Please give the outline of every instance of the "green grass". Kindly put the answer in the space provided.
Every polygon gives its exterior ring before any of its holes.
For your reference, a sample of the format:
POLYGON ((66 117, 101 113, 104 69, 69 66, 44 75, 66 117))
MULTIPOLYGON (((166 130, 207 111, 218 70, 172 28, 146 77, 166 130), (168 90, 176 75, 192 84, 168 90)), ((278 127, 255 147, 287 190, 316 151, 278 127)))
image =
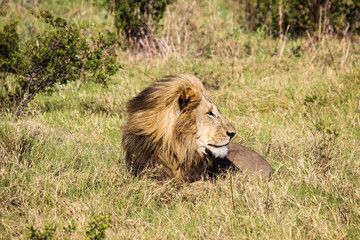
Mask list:
MULTIPOLYGON (((355 36, 353 41, 328 37, 328 49, 324 40, 310 44, 309 39, 288 40, 282 57, 277 54, 281 41, 240 30, 234 35, 232 10, 220 1, 202 2, 180 1, 167 12, 158 36, 167 42, 171 49, 158 51, 147 49, 141 52, 119 52, 119 59, 124 65, 107 88, 93 84, 84 85, 77 82, 58 87, 52 96, 38 95, 30 104, 22 118, 17 120, 12 115, 3 113, 0 118, 0 239, 25 239, 29 233, 29 225, 42 232, 51 223, 56 229, 53 236, 61 238, 84 239, 92 216, 110 216, 111 227, 105 231, 108 239, 360 239, 360 190, 358 182, 360 178, 360 49, 359 38, 355 36), (206 83, 214 100, 222 112, 235 126, 237 134, 234 140, 255 150, 265 157, 275 171, 270 182, 239 174, 229 175, 215 182, 203 181, 175 186, 172 182, 160 183, 151 179, 134 177, 126 171, 123 151, 121 147, 121 128, 127 119, 125 112, 125 103, 156 79, 172 73, 194 73, 206 83), (327 165, 329 170, 324 174, 323 167, 314 160, 314 139, 309 129, 311 123, 305 116, 304 97, 315 94, 326 100, 318 115, 327 125, 336 128, 340 135, 332 149, 327 165), (296 56, 290 51, 295 43, 301 46, 300 56, 296 56), (187 31, 190 37, 177 40, 175 36, 187 31), (77 228, 73 231, 64 231, 73 222, 77 228), (247 40, 251 46, 251 53, 243 46, 247 40), (329 49, 334 58, 337 74, 331 59, 329 49), (191 11, 193 18, 183 14, 191 11), (233 191, 233 203, 231 196, 231 182, 233 191)), ((81 2, 65 1, 63 9, 55 1, 45 4, 47 8, 78 21, 81 2)), ((111 20, 105 18, 105 13, 95 8, 92 18, 94 31, 101 30, 104 23, 110 30, 111 20)), ((84 19, 89 17, 90 6, 86 4, 84 19)), ((17 8, 11 5, 15 13, 17 8)))

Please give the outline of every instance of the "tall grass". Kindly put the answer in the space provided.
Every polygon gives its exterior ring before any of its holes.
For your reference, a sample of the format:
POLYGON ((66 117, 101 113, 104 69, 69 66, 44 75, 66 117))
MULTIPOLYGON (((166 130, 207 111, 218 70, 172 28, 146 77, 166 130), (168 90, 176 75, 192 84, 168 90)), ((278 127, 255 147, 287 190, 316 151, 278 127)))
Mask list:
MULTIPOLYGON (((54 227, 53 237, 76 239, 84 239, 92 217, 109 216, 111 225, 105 232, 108 239, 343 239, 358 239, 360 235, 360 190, 358 182, 360 178, 360 67, 360 46, 358 37, 338 39, 328 36, 326 41, 313 41, 309 37, 281 42, 260 32, 250 33, 237 25, 235 13, 227 1, 180 1, 170 7, 163 20, 163 25, 149 42, 149 48, 140 51, 128 50, 120 53, 120 60, 124 65, 107 88, 92 84, 71 83, 65 86, 58 86, 52 96, 38 95, 30 105, 23 118, 17 120, 4 112, 0 117, 0 234, 2 239, 24 239, 29 236, 30 226, 42 232, 50 225, 54 227), (234 140, 255 150, 265 157, 276 171, 270 182, 239 174, 228 175, 214 182, 204 181, 176 186, 171 182, 160 183, 146 178, 135 178, 126 171, 123 151, 121 147, 121 128, 127 117, 124 111, 126 102, 156 79, 165 75, 185 72, 195 74, 204 81, 221 111, 233 124, 238 131, 234 140), (314 157, 314 139, 309 118, 304 115, 308 108, 303 104, 306 96, 315 94, 325 101, 319 108, 319 119, 339 132, 325 173, 314 157)), ((61 6, 55 1, 48 1, 42 6, 78 21, 88 22, 92 8, 91 31, 100 31, 111 24, 104 11, 91 7, 87 0, 81 15, 81 1, 67 1, 61 6)), ((33 5, 10 2, 12 14, 20 13, 19 8, 33 5)), ((26 34, 26 26, 19 29, 26 34)))

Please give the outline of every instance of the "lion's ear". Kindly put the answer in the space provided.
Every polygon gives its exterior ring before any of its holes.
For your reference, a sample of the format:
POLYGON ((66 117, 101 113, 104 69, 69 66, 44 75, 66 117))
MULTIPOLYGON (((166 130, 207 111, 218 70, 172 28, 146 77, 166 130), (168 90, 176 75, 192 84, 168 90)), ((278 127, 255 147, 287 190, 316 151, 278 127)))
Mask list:
POLYGON ((195 92, 194 90, 190 88, 185 88, 181 93, 178 101, 179 105, 180 111, 188 111, 194 109, 199 103, 201 99, 201 95, 199 92, 195 92))

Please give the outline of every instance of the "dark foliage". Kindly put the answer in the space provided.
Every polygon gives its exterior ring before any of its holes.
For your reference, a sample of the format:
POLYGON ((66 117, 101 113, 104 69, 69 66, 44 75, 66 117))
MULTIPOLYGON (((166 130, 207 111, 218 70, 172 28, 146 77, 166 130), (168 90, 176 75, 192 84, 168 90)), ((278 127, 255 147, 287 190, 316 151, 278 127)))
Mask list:
POLYGON ((156 23, 161 19, 165 10, 166 6, 171 1, 167 0, 127 0, 123 1, 119 0, 115 0, 115 25, 119 32, 121 32, 125 35, 127 39, 135 39, 137 40, 148 34, 148 25, 151 20, 156 23))
POLYGON ((115 12, 114 16, 115 26, 117 28, 118 34, 124 36, 127 42, 130 43, 134 42, 139 43, 139 41, 149 35, 152 28, 156 27, 159 21, 163 16, 167 5, 175 1, 173 0, 108 0, 104 0, 101 5, 105 6, 115 12))
POLYGON ((360 33, 360 1, 334 0, 310 0, 306 1, 298 0, 241 0, 240 2, 242 17, 242 21, 253 30, 265 26, 276 36, 282 33, 285 33, 287 29, 294 36, 304 34, 308 31, 310 33, 336 33, 341 35, 350 32, 360 33))
POLYGON ((304 115, 308 120, 309 124, 310 123, 308 127, 313 137, 313 143, 314 149, 306 156, 311 159, 314 159, 316 163, 324 174, 329 170, 329 166, 334 154, 335 145, 336 141, 339 136, 339 132, 334 128, 324 122, 324 121, 320 116, 320 108, 324 105, 326 101, 325 99, 320 99, 316 94, 311 96, 307 95, 304 99, 304 104, 306 108, 304 115))
POLYGON ((91 36, 90 40, 84 29, 68 22, 64 19, 55 17, 50 13, 46 11, 41 11, 38 13, 31 13, 36 17, 52 26, 53 30, 41 32, 34 38, 26 42, 24 50, 19 48, 19 37, 16 31, 18 21, 14 21, 6 25, 0 33, 0 75, 1 79, 0 92, 0 110, 16 111, 16 115, 19 116, 28 103, 33 100, 36 94, 43 92, 52 94, 54 83, 65 84, 69 81, 73 81, 80 79, 83 81, 92 81, 106 85, 109 77, 115 73, 120 66, 116 61, 116 57, 112 50, 113 43, 102 35, 96 36, 91 36))
POLYGON ((87 240, 100 240, 105 238, 105 230, 111 227, 110 220, 111 220, 109 216, 105 217, 104 216, 100 216, 98 217, 93 217, 88 226, 86 230, 86 232, 87 240))

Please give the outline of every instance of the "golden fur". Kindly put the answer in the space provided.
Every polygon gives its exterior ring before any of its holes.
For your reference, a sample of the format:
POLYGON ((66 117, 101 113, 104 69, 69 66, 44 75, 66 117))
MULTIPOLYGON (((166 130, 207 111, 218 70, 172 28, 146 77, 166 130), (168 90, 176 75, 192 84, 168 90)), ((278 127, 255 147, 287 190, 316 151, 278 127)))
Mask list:
POLYGON ((155 83, 144 90, 128 102, 127 111, 129 118, 123 129, 123 139, 122 144, 126 154, 127 168, 136 175, 148 170, 158 178, 163 179, 175 178, 190 182, 201 179, 208 170, 213 167, 213 157, 224 158, 227 154, 227 146, 235 133, 235 129, 222 115, 209 98, 202 84, 194 75, 178 75, 168 77, 155 83))

